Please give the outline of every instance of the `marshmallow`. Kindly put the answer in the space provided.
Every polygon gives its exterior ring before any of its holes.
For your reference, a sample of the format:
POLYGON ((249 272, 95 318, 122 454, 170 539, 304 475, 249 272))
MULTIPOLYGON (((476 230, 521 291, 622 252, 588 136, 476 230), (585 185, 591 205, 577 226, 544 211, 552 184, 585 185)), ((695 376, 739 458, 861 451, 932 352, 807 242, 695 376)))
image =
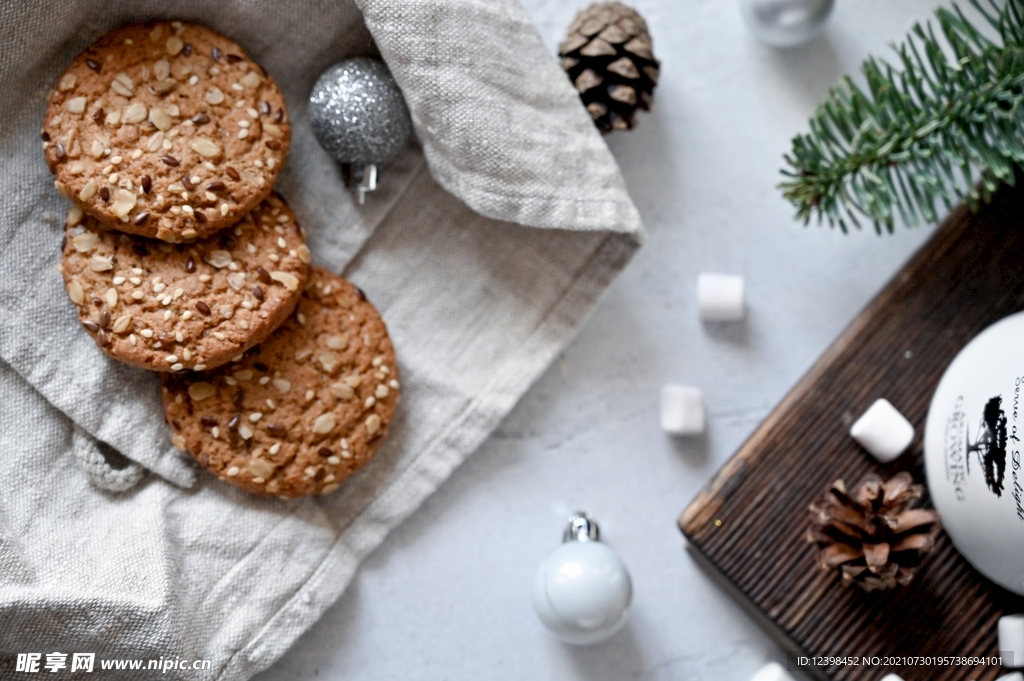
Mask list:
POLYGON ((732 321, 741 320, 745 316, 744 293, 744 280, 741 276, 707 273, 701 273, 698 277, 697 285, 698 295, 698 306, 701 319, 707 321, 732 321))
POLYGON ((883 681, 904 681, 904 679, 898 675, 893 673, 889 673, 880 680, 883 681))
POLYGON ((998 635, 999 651, 1002 658, 1002 665, 1007 668, 1019 668, 1024 667, 1024 614, 1016 614, 1000 617, 998 624, 998 635))
POLYGON ((697 388, 679 385, 664 385, 661 391, 661 425, 664 430, 673 435, 698 435, 704 432, 706 418, 702 392, 697 388))
POLYGON ((885 463, 893 461, 908 448, 914 437, 914 427, 887 399, 879 398, 868 409, 851 427, 850 435, 880 462, 885 463))
POLYGON ((795 681, 791 675, 777 662, 772 662, 767 664, 754 674, 750 681, 795 681))
POLYGON ((1000 677, 995 681, 1024 681, 1024 675, 1020 672, 1015 672, 1000 677))

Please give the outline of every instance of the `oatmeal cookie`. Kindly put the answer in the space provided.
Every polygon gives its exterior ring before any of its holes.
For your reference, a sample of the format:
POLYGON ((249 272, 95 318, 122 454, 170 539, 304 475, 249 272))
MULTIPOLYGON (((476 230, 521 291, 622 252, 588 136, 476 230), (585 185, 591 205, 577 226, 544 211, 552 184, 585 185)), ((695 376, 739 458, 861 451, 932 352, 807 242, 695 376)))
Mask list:
POLYGON ((383 320, 359 289, 342 278, 315 267, 296 310, 280 329, 238 361, 206 374, 163 374, 163 401, 174 444, 194 455, 202 467, 228 482, 255 493, 286 498, 331 493, 377 452, 390 427, 399 397, 399 379, 394 350, 383 320))
POLYGON ((282 167, 290 142, 291 129, 282 94, 271 76, 235 43, 203 25, 178 22, 127 25, 108 33, 76 57, 51 92, 42 132, 44 155, 59 191, 101 222, 118 230, 171 242, 207 236, 235 223, 267 197, 282 167))
POLYGON ((213 369, 265 339, 294 310, 308 277, 309 250, 294 214, 275 193, 233 227, 203 240, 174 244, 122 233, 107 228, 75 206, 69 212, 62 249, 61 269, 68 295, 75 304, 81 323, 104 351, 115 359, 147 369, 166 372, 213 369))

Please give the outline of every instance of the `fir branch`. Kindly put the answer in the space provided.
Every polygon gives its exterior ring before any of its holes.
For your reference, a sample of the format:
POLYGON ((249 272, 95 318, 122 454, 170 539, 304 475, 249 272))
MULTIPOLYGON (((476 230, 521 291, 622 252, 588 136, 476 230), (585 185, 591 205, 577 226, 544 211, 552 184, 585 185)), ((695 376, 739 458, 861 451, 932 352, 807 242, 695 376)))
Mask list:
POLYGON ((810 120, 810 133, 794 137, 792 152, 784 157, 789 167, 781 172, 788 178, 778 185, 806 225, 814 216, 846 231, 848 222, 860 228, 857 215, 870 219, 880 233, 883 226, 892 233, 895 215, 909 226, 936 221, 940 204, 947 209, 965 200, 974 211, 1002 184, 1014 184, 1015 168, 1024 166, 1024 0, 1008 0, 1000 7, 995 0, 968 0, 1000 37, 992 41, 968 20, 957 5, 935 11, 944 45, 930 24, 916 24, 903 44, 895 47, 897 64, 870 57, 862 66, 868 91, 858 88, 848 76, 838 81, 810 120))

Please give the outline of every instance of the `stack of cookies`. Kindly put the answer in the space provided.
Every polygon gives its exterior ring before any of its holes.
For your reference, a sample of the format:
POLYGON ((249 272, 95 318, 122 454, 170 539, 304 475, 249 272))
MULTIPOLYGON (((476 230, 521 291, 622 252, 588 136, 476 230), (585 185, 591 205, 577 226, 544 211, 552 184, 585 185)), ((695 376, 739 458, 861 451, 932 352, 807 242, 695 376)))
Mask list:
POLYGON ((175 444, 220 478, 256 493, 288 497, 330 493, 374 455, 387 432, 398 398, 399 383, 393 348, 383 321, 362 292, 344 279, 310 265, 310 253, 295 215, 272 189, 289 149, 291 126, 282 94, 269 74, 232 41, 206 27, 177 21, 129 25, 108 33, 74 59, 51 94, 42 133, 44 154, 59 193, 74 202, 66 221, 60 270, 82 326, 111 358, 162 374, 164 406, 175 444))

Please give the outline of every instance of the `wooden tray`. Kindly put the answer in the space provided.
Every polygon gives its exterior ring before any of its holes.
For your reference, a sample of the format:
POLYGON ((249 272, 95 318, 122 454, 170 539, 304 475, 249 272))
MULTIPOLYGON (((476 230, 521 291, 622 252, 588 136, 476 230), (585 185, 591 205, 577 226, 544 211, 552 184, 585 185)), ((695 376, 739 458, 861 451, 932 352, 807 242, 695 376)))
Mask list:
MULTIPOLYGON (((853 322, 679 517, 691 554, 745 604, 792 655, 919 656, 998 656, 996 622, 1003 613, 1024 612, 1024 600, 994 585, 967 564, 943 534, 911 587, 870 595, 841 585, 837 576, 818 570, 813 547, 803 540, 810 516, 806 507, 837 477, 853 484, 872 469, 887 475, 906 469, 923 482, 922 436, 929 402, 942 373, 959 350, 980 331, 1002 317, 1024 308, 1024 187, 1005 189, 977 215, 958 208, 911 260, 853 322), (849 424, 878 397, 885 397, 915 425, 917 435, 909 451, 891 465, 881 467, 848 436, 849 424)), ((803 671, 819 679, 876 681, 892 670, 908 681, 993 680, 1007 671, 993 665, 927 666, 814 666, 803 671)))

